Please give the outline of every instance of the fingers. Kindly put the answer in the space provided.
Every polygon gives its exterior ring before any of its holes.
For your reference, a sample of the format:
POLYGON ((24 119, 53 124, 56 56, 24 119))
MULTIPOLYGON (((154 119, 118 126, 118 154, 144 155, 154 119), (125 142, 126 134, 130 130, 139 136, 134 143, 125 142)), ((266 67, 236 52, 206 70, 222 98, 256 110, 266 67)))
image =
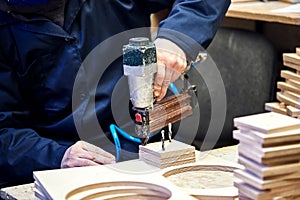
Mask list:
POLYGON ((154 86, 154 97, 155 95, 157 101, 160 101, 166 94, 168 87, 171 82, 173 82, 178 79, 179 76, 185 71, 187 66, 186 62, 186 58, 184 52, 175 44, 168 40, 159 38, 155 42, 157 49, 157 72, 155 77, 154 86))
POLYGON ((114 156, 108 152, 107 152, 100 148, 94 145, 85 142, 83 145, 83 149, 86 150, 87 154, 88 152, 92 158, 93 161, 100 164, 110 164, 115 163, 115 156, 114 156))
POLYGON ((102 164, 110 164, 115 163, 115 157, 111 154, 105 151, 104 150, 93 145, 82 141, 80 141, 69 147, 65 153, 61 162, 61 168, 75 167, 88 166, 92 166, 102 164))

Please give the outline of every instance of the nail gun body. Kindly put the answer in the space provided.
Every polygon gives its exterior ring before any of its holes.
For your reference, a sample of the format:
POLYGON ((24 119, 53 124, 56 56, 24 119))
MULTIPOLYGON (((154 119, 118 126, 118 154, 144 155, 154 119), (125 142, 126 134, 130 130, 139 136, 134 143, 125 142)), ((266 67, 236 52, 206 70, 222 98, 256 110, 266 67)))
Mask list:
POLYGON ((187 75, 183 75, 184 87, 180 94, 173 95, 166 98, 159 102, 154 103, 153 89, 154 75, 156 72, 156 51, 154 43, 150 42, 148 38, 139 37, 137 38, 133 38, 129 40, 129 44, 123 47, 123 61, 124 75, 128 76, 128 81, 130 93, 130 99, 133 105, 134 118, 135 124, 135 129, 137 136, 141 138, 145 146, 148 140, 149 134, 162 128, 171 123, 174 123, 193 114, 191 103, 192 96, 195 96, 196 88, 194 85, 189 85, 187 79, 187 75))

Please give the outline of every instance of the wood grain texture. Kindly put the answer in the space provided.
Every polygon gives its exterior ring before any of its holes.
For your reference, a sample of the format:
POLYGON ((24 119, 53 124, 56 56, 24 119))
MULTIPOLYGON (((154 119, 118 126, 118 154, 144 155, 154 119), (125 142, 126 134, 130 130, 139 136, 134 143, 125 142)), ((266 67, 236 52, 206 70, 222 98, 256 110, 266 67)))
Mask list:
POLYGON ((298 185, 289 185, 281 187, 276 188, 272 190, 260 190, 240 180, 235 182, 235 186, 239 188, 239 198, 243 199, 251 200, 255 199, 257 200, 284 199, 290 200, 294 198, 288 198, 292 196, 297 196, 297 192, 299 195, 299 190, 297 189, 298 185))
POLYGON ((300 75, 297 74, 297 73, 287 70, 281 70, 281 73, 280 74, 282 78, 289 79, 300 82, 300 75))
POLYGON ((239 169, 234 171, 234 176, 239 179, 257 189, 262 190, 273 189, 281 187, 293 185, 298 185, 299 187, 300 181, 299 179, 290 179, 292 180, 286 179, 281 179, 267 180, 263 180, 256 176, 251 172, 247 170, 241 170, 239 169))
POLYGON ((257 162, 267 165, 269 165, 269 163, 284 163, 299 162, 300 155, 298 155, 300 151, 300 144, 295 144, 282 146, 274 147, 268 147, 260 149, 252 145, 244 143, 241 142, 238 148, 239 154, 254 160, 257 162))
POLYGON ((277 92, 276 95, 277 100, 281 101, 282 102, 283 102, 288 105, 292 105, 293 107, 298 108, 300 109, 300 102, 296 101, 283 93, 277 92))
POLYGON ((289 91, 282 91, 281 93, 286 97, 287 97, 295 101, 296 102, 300 102, 300 95, 297 94, 289 91))
POLYGON ((278 113, 281 114, 287 115, 285 114, 287 114, 287 110, 286 108, 282 108, 280 107, 280 103, 278 102, 267 102, 269 103, 265 103, 265 110, 278 113))
POLYGON ((300 95, 300 88, 296 87, 286 83, 287 82, 277 82, 277 88, 283 91, 289 91, 294 93, 298 95, 300 95))
POLYGON ((233 183, 233 171, 238 168, 232 166, 216 165, 205 165, 194 164, 190 165, 180 166, 168 168, 164 170, 163 175, 165 177, 172 182, 172 176, 179 176, 182 178, 176 178, 174 183, 181 188, 191 195, 198 199, 205 200, 210 200, 214 199, 223 200, 235 199, 238 195, 238 190, 234 187, 233 183), (227 177, 228 179, 220 177, 221 175, 217 176, 218 174, 223 172, 226 173, 232 173, 232 177, 227 177), (227 186, 221 187, 217 186, 221 184, 225 184, 227 186), (194 172, 189 176, 184 173, 194 172), (190 186, 191 182, 193 185, 192 187, 190 186), (212 187, 208 187, 210 183, 212 187), (206 187, 202 189, 201 187, 206 187))
POLYGON ((180 165, 188 163, 191 163, 196 161, 195 154, 195 147, 175 140, 171 140, 173 142, 165 141, 165 150, 162 150, 162 143, 160 142, 151 143, 145 146, 141 145, 139 147, 139 159, 140 159, 151 165, 153 165, 160 168, 164 168, 172 166, 180 165))
POLYGON ((158 130, 164 127, 170 123, 174 123, 191 115, 192 115, 192 108, 190 105, 190 100, 191 96, 190 95, 186 93, 181 93, 183 94, 173 95, 171 96, 166 98, 159 102, 155 103, 152 110, 150 110, 149 114, 150 132, 153 132, 158 130))
POLYGON ((287 109, 286 107, 288 115, 294 117, 298 117, 300 114, 300 109, 298 109, 292 106, 287 106, 287 109))
POLYGON ((300 121, 296 119, 280 114, 272 112, 268 112, 270 113, 264 113, 247 116, 243 117, 235 118, 234 121, 234 125, 240 129, 244 129, 249 130, 249 129, 268 134, 279 132, 296 129, 300 128, 300 121))
POLYGON ((291 62, 285 61, 283 63, 284 67, 285 66, 295 70, 300 71, 300 66, 297 64, 291 62))
MULTIPOLYGON (((91 197, 94 195, 108 195, 104 192, 111 192, 114 197, 118 196, 121 199, 120 195, 127 193, 129 189, 140 189, 139 192, 132 192, 131 199, 143 198, 144 199, 153 199, 156 194, 162 195, 162 197, 168 196, 169 191, 171 195, 170 199, 195 199, 165 179, 159 172, 153 173, 135 175, 127 173, 123 173, 114 169, 113 165, 109 166, 101 166, 85 167, 64 169, 44 171, 34 172, 34 177, 39 186, 39 191, 48 199, 82 199, 91 197), (144 197, 150 193, 151 191, 151 198, 144 197), (117 190, 120 189, 121 193, 117 190), (107 187, 111 186, 111 188, 107 187)), ((125 195, 130 196, 130 193, 125 195)))
MULTIPOLYGON (((239 140, 238 151, 238 162, 244 166, 244 169, 236 170, 234 171, 235 183, 239 190, 239 198, 246 199, 267 199, 288 198, 292 196, 296 196, 300 194, 299 188, 300 184, 300 134, 300 128, 293 125, 293 123, 297 124, 299 120, 285 115, 277 114, 272 116, 272 112, 269 113, 253 115, 242 118, 242 120, 237 119, 235 125, 241 129, 233 131, 233 135, 235 139, 239 140)), ((297 114, 298 110, 288 106, 286 109, 297 114)), ((289 98, 284 96, 282 93, 277 93, 278 97, 289 98)), ((284 100, 283 102, 289 105, 284 100)))
POLYGON ((259 177, 263 180, 267 178, 274 177, 280 175, 287 175, 292 173, 299 172, 300 168, 300 164, 298 163, 286 164, 278 166, 272 166, 270 167, 254 161, 254 160, 249 159, 242 156, 240 156, 238 162, 243 165, 249 170, 259 177))
POLYGON ((257 143, 261 145, 261 147, 268 146, 276 146, 284 144, 292 144, 299 143, 300 141, 300 130, 298 129, 295 130, 280 132, 279 133, 267 134, 251 130, 244 131, 240 130, 237 130, 233 132, 235 133, 240 132, 240 134, 247 135, 245 136, 251 137, 251 141, 256 141, 255 145, 257 143))
POLYGON ((300 66, 300 56, 295 53, 283 53, 283 61, 286 62, 292 63, 300 66))
POLYGON ((281 2, 275 1, 271 1, 273 2, 255 2, 235 3, 231 4, 228 11, 226 15, 228 17, 239 18, 243 19, 256 20, 271 22, 275 22, 287 24, 299 25, 300 23, 300 14, 298 13, 278 13, 272 12, 272 10, 286 7, 291 5, 288 3, 281 2))

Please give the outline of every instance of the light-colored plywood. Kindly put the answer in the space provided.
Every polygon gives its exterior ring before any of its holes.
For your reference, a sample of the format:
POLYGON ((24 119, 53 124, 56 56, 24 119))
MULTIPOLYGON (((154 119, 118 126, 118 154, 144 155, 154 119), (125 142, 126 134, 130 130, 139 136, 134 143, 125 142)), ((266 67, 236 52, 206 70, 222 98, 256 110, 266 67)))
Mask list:
POLYGON ((300 103, 290 98, 279 92, 277 92, 276 95, 277 100, 278 100, 285 103, 285 104, 290 105, 296 108, 299 108, 300 110, 300 103))
POLYGON ((195 147, 178 141, 176 140, 172 140, 171 142, 167 141, 165 141, 165 150, 162 150, 162 144, 163 143, 159 142, 150 143, 144 146, 142 145, 139 146, 139 149, 142 151, 150 153, 157 156, 161 158, 166 158, 180 155, 181 154, 190 153, 195 151, 195 147))
POLYGON ((282 156, 278 156, 269 158, 264 157, 261 153, 257 152, 257 150, 249 145, 243 144, 239 144, 239 149, 238 147, 239 155, 239 156, 243 156, 247 158, 251 159, 259 163, 261 163, 268 166, 276 166, 285 164, 290 163, 298 163, 300 160, 300 156, 297 152, 297 154, 291 154, 287 156, 287 155, 282 156))
POLYGON ((252 185, 247 184, 241 180, 237 179, 235 181, 235 186, 238 187, 239 191, 239 198, 247 200, 254 200, 252 199, 259 200, 268 200, 272 199, 272 194, 270 194, 270 191, 268 191, 260 190, 256 188, 251 186, 252 185))
MULTIPOLYGON (((239 141, 238 150, 239 155, 238 162, 244 166, 245 169, 235 170, 234 173, 236 179, 235 184, 239 190, 239 198, 244 199, 275 199, 278 197, 286 197, 297 196, 300 192, 298 188, 300 187, 300 142, 300 127, 287 128, 287 123, 293 123, 297 124, 299 120, 291 117, 274 113, 276 117, 283 116, 282 120, 272 118, 265 114, 254 115, 235 120, 234 125, 241 129, 233 131, 233 137, 239 141), (243 123, 235 123, 241 121, 243 123)), ((291 115, 297 115, 297 110, 291 107, 287 101, 282 101, 291 115)), ((298 82, 287 79, 287 84, 298 87, 298 82)), ((283 95, 284 91, 281 93, 277 93, 277 96, 294 101, 283 95)), ((269 115, 273 113, 270 111, 269 115)))
MULTIPOLYGON (((199 161, 193 164, 197 165, 215 165, 230 166, 241 167, 237 162, 237 145, 233 146, 229 146, 212 150, 207 152, 202 152, 196 151, 196 159, 199 161)), ((116 171, 138 176, 139 175, 145 175, 151 172, 158 172, 162 176, 160 169, 156 167, 147 164, 139 160, 131 160, 117 163, 113 165, 113 169, 116 171), (129 170, 129 172, 126 171, 129 170)), ((34 188, 34 184, 19 185, 13 187, 1 188, 0 191, 0 196, 6 199, 36 199, 34 191, 39 192, 34 188)), ((212 193, 211 189, 205 190, 207 189, 201 190, 197 190, 197 194, 205 196, 212 193)), ((64 184, 69 184, 68 181, 58 179, 56 185, 58 187, 65 187, 64 184)), ((193 179, 193 175, 185 179, 191 179, 190 183, 193 187, 197 187, 193 179)), ((97 179, 101 181, 101 174, 97 174, 97 172, 91 174, 97 178, 97 179)), ((85 179, 89 179, 89 174, 85 174, 86 176, 80 176, 80 178, 85 179)), ((209 200, 215 200, 216 198, 210 196, 209 200)), ((114 177, 114 172, 111 172, 111 176, 114 177)), ((82 171, 75 171, 79 174, 82 171)), ((166 168, 162 170, 167 170, 171 168, 166 168)), ((199 174, 196 170, 194 174, 199 174)), ((45 199, 43 194, 41 199, 45 199)), ((176 187, 177 190, 182 188, 176 187)), ((227 190, 223 192, 227 194, 227 190)), ((108 171, 103 171, 104 174, 108 171)), ((76 180, 77 175, 74 176, 76 180)), ((187 164, 190 166, 191 164, 187 164)), ((183 167, 183 165, 179 167, 183 167)), ((84 182, 86 181, 82 180, 84 182)), ((202 197, 196 197, 201 198, 202 197)))
POLYGON ((300 88, 300 82, 292 80, 287 79, 286 82, 288 84, 295 87, 300 88))
POLYGON ((300 128, 300 121, 296 119, 280 114, 272 112, 268 112, 270 113, 264 113, 247 116, 243 117, 235 118, 234 121, 234 125, 240 129, 244 129, 249 130, 249 129, 268 134, 285 131, 289 130, 298 129, 300 128))
POLYGON ((195 147, 175 140, 171 140, 173 142, 165 141, 165 150, 162 149, 162 143, 160 142, 151 143, 145 146, 141 145, 139 147, 139 158, 149 164, 162 168, 179 165, 188 163, 195 162, 196 158, 195 157, 195 147))
POLYGON ((241 133, 241 131, 239 130, 234 130, 233 133, 233 138, 237 140, 242 141, 242 143, 250 145, 254 145, 258 148, 262 148, 264 144, 263 145, 263 141, 257 140, 253 137, 250 135, 246 133, 241 133))
POLYGON ((242 156, 240 156, 239 159, 239 163, 243 165, 249 170, 262 179, 268 178, 280 175, 287 175, 291 173, 299 172, 300 168, 300 163, 285 164, 283 165, 270 167, 254 161, 249 159, 242 156))
MULTIPOLYGON (((34 172, 34 177, 35 179, 43 189, 42 191, 48 191, 46 196, 52 199, 83 199, 92 195, 96 195, 100 192, 109 191, 105 186, 111 186, 115 190, 122 188, 122 183, 126 182, 126 188, 122 189, 128 189, 132 188, 137 189, 137 187, 144 189, 139 195, 144 197, 144 199, 153 199, 153 195, 151 198, 145 198, 147 188, 155 192, 166 194, 171 191, 171 195, 170 199, 195 199, 190 196, 168 181, 158 173, 148 173, 136 175, 132 174, 124 173, 114 170, 112 166, 94 166, 92 167, 85 167, 64 169, 44 171, 34 172)), ((136 199, 136 197, 131 197, 131 199, 136 199)), ((138 192, 134 193, 138 195, 138 192)))
POLYGON ((254 175, 254 174, 247 170, 243 170, 239 169, 234 171, 234 176, 239 179, 250 185, 255 188, 259 189, 260 190, 264 190, 282 187, 290 185, 295 185, 295 184, 299 185, 300 183, 300 179, 293 180, 295 179, 289 180, 277 180, 279 179, 273 180, 267 180, 265 181, 254 175))
POLYGON ((296 130, 282 132, 270 134, 264 134, 260 132, 255 131, 251 130, 245 131, 240 130, 241 134, 245 134, 248 135, 254 139, 259 144, 263 144, 267 146, 273 146, 281 144, 287 144, 300 143, 300 129, 296 129, 296 130))
POLYGON ((281 74, 280 72, 282 78, 289 79, 300 82, 300 75, 297 74, 297 73, 287 70, 281 70, 281 74))
POLYGON ((295 87, 284 82, 277 82, 277 88, 282 90, 283 91, 289 91, 297 94, 300 95, 300 88, 295 87))
MULTIPOLYGON (((172 167, 161 170, 149 172, 146 171, 142 174, 132 174, 120 169, 116 170, 115 167, 119 164, 101 166, 85 167, 64 169, 44 171, 34 172, 34 177, 36 181, 37 196, 46 197, 46 199, 66 199, 70 200, 79 199, 106 199, 106 197, 120 199, 163 199, 195 199, 191 196, 206 200, 212 199, 233 200, 237 193, 237 189, 232 186, 222 188, 218 188, 216 183, 216 188, 207 188, 199 189, 194 185, 191 187, 180 187, 167 178, 173 175, 187 172, 196 174, 208 170, 212 170, 217 174, 220 172, 232 172, 236 167, 229 164, 225 165, 203 164, 199 163, 195 163, 172 167)), ((134 167, 130 161, 123 163, 121 168, 128 167, 139 168, 148 165, 142 161, 136 160, 134 167)), ((196 184, 193 174, 191 177, 185 177, 187 184, 196 184)), ((219 179, 218 175, 211 177, 210 181, 219 179)))
POLYGON ((300 65, 293 63, 292 62, 284 61, 283 64, 285 66, 295 70, 300 71, 300 65))
POLYGON ((269 2, 255 2, 235 3, 231 4, 228 11, 226 15, 228 17, 239 18, 243 19, 256 20, 271 22, 275 22, 288 24, 299 25, 300 23, 300 14, 298 13, 280 13, 272 12, 272 10, 282 8, 284 8, 291 5, 288 3, 280 2, 276 1, 273 1, 269 2))
POLYGON ((300 3, 300 0, 278 0, 280 1, 290 3, 300 3))
POLYGON ((151 165, 158 167, 162 169, 163 168, 180 165, 189 163, 193 163, 196 161, 195 158, 195 154, 191 153, 190 155, 186 154, 185 155, 183 154, 178 156, 172 157, 170 157, 163 159, 156 157, 149 153, 143 152, 139 152, 139 154, 140 160, 141 160, 151 165))
POLYGON ((292 63, 300 66, 300 56, 295 53, 284 53, 283 56, 283 61, 286 62, 292 63))
POLYGON ((235 181, 235 186, 239 188, 239 198, 248 200, 253 200, 253 199, 257 200, 284 199, 288 200, 292 200, 294 198, 289 198, 287 197, 294 196, 298 196, 299 192, 300 192, 299 187, 298 185, 289 185, 282 187, 275 188, 272 190, 260 190, 251 186, 240 180, 236 180, 238 181, 235 181), (288 198, 283 198, 286 197, 288 198))
POLYGON ((298 109, 292 106, 287 106, 287 111, 288 115, 294 117, 298 117, 300 114, 300 109, 298 109))
POLYGON ((278 102, 267 102, 269 103, 265 103, 265 110, 278 113, 281 114, 282 114, 286 115, 287 113, 287 112, 286 108, 284 108, 280 107, 280 103, 278 102))
POLYGON ((249 154, 251 153, 256 154, 260 157, 266 159, 270 159, 278 157, 282 157, 291 155, 300 154, 300 145, 299 143, 295 144, 281 145, 283 146, 266 147, 262 148, 257 146, 245 143, 244 143, 240 141, 239 147, 239 151, 241 149, 252 150, 249 154))
POLYGON ((298 46, 296 49, 296 53, 299 57, 300 55, 300 48, 298 46))
POLYGON ((300 103, 300 95, 297 94, 289 91, 285 91, 281 92, 283 94, 283 96, 288 97, 288 98, 293 100, 298 103, 300 103))

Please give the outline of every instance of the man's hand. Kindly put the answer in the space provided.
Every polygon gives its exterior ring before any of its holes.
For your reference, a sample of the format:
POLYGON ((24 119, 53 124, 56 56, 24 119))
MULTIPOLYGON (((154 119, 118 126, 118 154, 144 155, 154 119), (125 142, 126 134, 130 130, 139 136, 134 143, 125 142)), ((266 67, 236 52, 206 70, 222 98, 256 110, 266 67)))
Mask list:
POLYGON ((181 48, 179 47, 174 43, 169 40, 160 38, 159 38, 154 41, 157 51, 157 71, 154 84, 154 97, 155 95, 157 101, 160 101, 165 95, 167 91, 168 87, 171 82, 173 82, 178 79, 179 76, 185 71, 187 67, 187 63, 185 54, 181 48))
POLYGON ((63 157, 61 164, 61 168, 78 167, 85 166, 89 166, 105 164, 110 164, 115 163, 115 157, 111 154, 105 151, 104 150, 93 145, 83 141, 79 141, 67 149, 63 157))

